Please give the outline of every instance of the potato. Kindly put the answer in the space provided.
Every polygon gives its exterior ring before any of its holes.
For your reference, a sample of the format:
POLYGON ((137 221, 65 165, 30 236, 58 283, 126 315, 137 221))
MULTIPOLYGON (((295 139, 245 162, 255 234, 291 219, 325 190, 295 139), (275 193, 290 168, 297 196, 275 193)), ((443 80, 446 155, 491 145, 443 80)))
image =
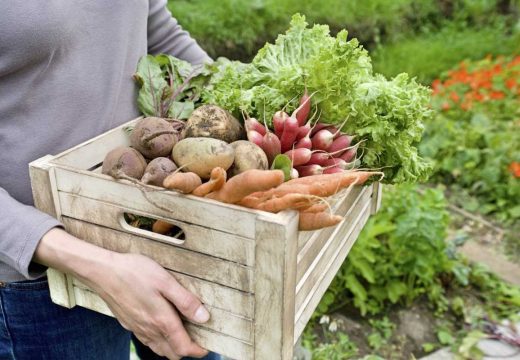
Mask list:
POLYGON ((232 146, 221 140, 211 138, 199 137, 186 138, 178 142, 174 147, 172 153, 172 157, 175 163, 180 167, 182 171, 195 173, 203 179, 209 179, 212 169, 216 167, 222 167, 225 171, 233 164, 234 158, 234 151, 232 146))
POLYGON ((231 177, 250 169, 257 169, 264 170, 268 169, 268 160, 265 153, 258 145, 246 140, 240 140, 229 144, 234 148, 235 154, 235 159, 233 164, 228 171, 228 176, 231 177))
POLYGON ((247 138, 243 125, 227 111, 215 105, 204 105, 194 110, 187 122, 184 131, 184 137, 208 137, 222 140, 228 143, 247 138))

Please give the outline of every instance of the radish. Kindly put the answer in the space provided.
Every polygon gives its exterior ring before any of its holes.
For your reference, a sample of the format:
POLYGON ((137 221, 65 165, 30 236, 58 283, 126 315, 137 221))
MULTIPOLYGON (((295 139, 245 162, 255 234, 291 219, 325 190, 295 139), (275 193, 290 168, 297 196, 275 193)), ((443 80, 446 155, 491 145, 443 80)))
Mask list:
POLYGON ((310 100, 312 95, 310 97, 308 94, 307 89, 306 87, 303 95, 300 100, 299 107, 293 112, 292 116, 296 118, 298 121, 298 123, 301 127, 305 124, 311 109, 311 104, 310 100))
POLYGON ((357 151, 357 147, 354 147, 347 150, 341 155, 338 157, 343 160, 347 163, 349 163, 356 157, 357 151))
POLYGON ((325 168, 321 166, 316 164, 311 164, 313 165, 306 165, 295 167, 298 172, 300 177, 310 176, 314 175, 318 175, 322 174, 325 168))
POLYGON ((341 168, 337 166, 334 166, 326 168, 323 170, 323 174, 328 174, 341 173, 345 171, 341 168))
POLYGON ((323 129, 325 129, 331 125, 329 124, 323 123, 319 123, 319 122, 315 124, 314 128, 311 132, 310 136, 314 136, 317 132, 323 129))
POLYGON ((299 127, 298 132, 296 139, 297 140, 299 140, 305 137, 310 133, 311 129, 311 127, 309 123, 299 127))
POLYGON ((328 130, 324 129, 319 131, 311 138, 312 144, 312 148, 318 150, 322 150, 327 151, 332 144, 332 143, 334 139, 334 134, 328 130))
POLYGON ((290 150, 284 153, 286 155, 291 159, 292 165, 293 167, 296 166, 307 164, 311 158, 312 154, 312 150, 305 148, 300 148, 296 149, 290 150))
POLYGON ((328 150, 332 153, 342 150, 347 150, 347 149, 350 145, 353 138, 354 137, 344 134, 342 134, 334 140, 328 150))
POLYGON ((290 177, 291 175, 291 179, 295 179, 299 177, 299 175, 298 171, 294 168, 292 168, 291 170, 290 177))
POLYGON ((266 132, 266 133, 263 138, 262 145, 259 146, 263 149, 266 154, 268 159, 269 165, 271 165, 277 155, 281 153, 281 146, 280 139, 274 134, 270 132, 266 132))
POLYGON ((295 143, 295 148, 304 148, 311 149, 312 147, 312 143, 311 139, 307 136, 297 141, 296 145, 295 143))
POLYGON ((252 130, 253 130, 261 134, 262 136, 265 135, 266 131, 265 127, 256 119, 254 118, 248 118, 246 119, 245 119, 244 123, 247 131, 252 130))
POLYGON ((342 159, 340 158, 328 158, 323 164, 323 166, 330 167, 338 167, 342 169, 345 169, 349 164, 342 159))
POLYGON ((277 111, 274 115, 272 121, 273 119, 274 132, 280 139, 283 132, 285 122, 288 117, 289 119, 289 115, 282 110, 283 111, 277 111))
POLYGON ((295 117, 291 117, 287 118, 285 122, 282 134, 280 138, 281 148, 282 152, 285 152, 291 149, 298 133, 299 126, 298 125, 298 121, 295 117))
POLYGON ((261 147, 262 145, 263 139, 264 137, 258 132, 254 130, 248 130, 247 133, 247 137, 249 141, 261 147))
POLYGON ((307 163, 307 165, 322 165, 322 167, 329 158, 330 157, 328 153, 324 152, 313 152, 313 153, 311 156, 311 157, 307 163))

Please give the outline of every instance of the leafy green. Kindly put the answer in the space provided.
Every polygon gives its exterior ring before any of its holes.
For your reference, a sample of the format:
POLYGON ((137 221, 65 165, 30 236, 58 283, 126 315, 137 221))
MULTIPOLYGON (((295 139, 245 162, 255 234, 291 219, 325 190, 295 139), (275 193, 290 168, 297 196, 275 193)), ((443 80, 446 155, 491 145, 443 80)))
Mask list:
POLYGON ((282 154, 278 154, 274 159, 272 164, 271 169, 279 169, 283 171, 284 175, 284 181, 287 181, 291 179, 291 175, 292 163, 290 159, 287 155, 282 154))
POLYGON ((216 104, 238 115, 241 109, 260 119, 265 119, 270 125, 272 114, 288 104, 288 110, 292 111, 297 107, 299 98, 306 88, 313 94, 312 103, 318 106, 321 113, 320 121, 330 123, 341 124, 348 119, 342 130, 355 135, 361 140, 364 153, 362 160, 364 167, 383 169, 386 183, 425 181, 431 167, 418 154, 415 146, 420 140, 423 128, 422 122, 432 114, 428 107, 430 91, 402 73, 390 81, 373 73, 370 57, 356 39, 347 40, 347 30, 340 31, 335 38, 330 36, 328 26, 318 25, 308 28, 304 16, 294 15, 290 29, 276 40, 275 44, 266 44, 249 64, 226 61, 219 62, 218 71, 203 94, 203 102, 216 104))
POLYGON ((195 102, 200 98, 200 93, 211 73, 209 65, 205 67, 194 67, 189 63, 169 55, 162 54, 157 56, 148 55, 144 56, 139 60, 134 78, 140 87, 137 102, 139 109, 144 116, 155 116, 167 118, 185 119, 189 117, 195 106, 195 102))

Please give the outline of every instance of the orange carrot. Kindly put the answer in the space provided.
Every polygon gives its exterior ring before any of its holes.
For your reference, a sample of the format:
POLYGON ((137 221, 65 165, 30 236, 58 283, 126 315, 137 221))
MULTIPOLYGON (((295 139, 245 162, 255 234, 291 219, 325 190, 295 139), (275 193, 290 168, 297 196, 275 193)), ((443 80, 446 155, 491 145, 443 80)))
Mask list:
POLYGON ((211 172, 210 176, 210 180, 197 187, 192 193, 193 195, 203 197, 213 191, 216 191, 222 188, 226 181, 227 177, 227 173, 223 168, 219 167, 215 167, 211 172))
POLYGON ((264 170, 250 169, 229 179, 220 190, 209 193, 206 197, 212 199, 227 203, 237 203, 242 200, 246 196, 258 191, 264 191, 275 187, 284 182, 284 174, 282 170, 264 170))
POLYGON ((159 219, 160 220, 156 220, 152 226, 152 231, 159 234, 167 234, 174 226, 174 225, 167 222, 159 219))
POLYGON ((265 200, 263 199, 255 196, 254 197, 253 194, 249 195, 240 200, 237 204, 248 208, 257 208, 257 206, 265 200))
POLYGON ((165 178, 163 182, 163 186, 168 189, 175 190, 185 194, 190 193, 202 184, 201 178, 195 173, 191 172, 181 173, 183 172, 177 172, 169 175, 165 178))
POLYGON ((331 214, 328 212, 320 212, 316 213, 306 212, 300 212, 299 219, 299 230, 307 231, 320 229, 326 227, 335 225, 342 221, 343 217, 336 215, 331 214))
POLYGON ((325 203, 317 203, 319 204, 315 204, 307 208, 301 210, 302 212, 311 213, 317 213, 326 211, 328 209, 328 205, 325 203))
POLYGON ((258 192, 251 194, 251 195, 260 199, 267 200, 273 197, 280 197, 290 193, 308 194, 323 197, 327 197, 335 194, 341 190, 353 184, 360 185, 364 183, 371 176, 382 173, 376 172, 349 171, 349 172, 330 174, 325 174, 294 179, 284 183, 277 187, 263 192, 258 192))
POLYGON ((289 209, 296 209, 304 207, 307 207, 320 200, 318 198, 304 194, 290 193, 278 198, 274 198, 261 203, 255 208, 257 209, 274 213, 284 210, 289 209))

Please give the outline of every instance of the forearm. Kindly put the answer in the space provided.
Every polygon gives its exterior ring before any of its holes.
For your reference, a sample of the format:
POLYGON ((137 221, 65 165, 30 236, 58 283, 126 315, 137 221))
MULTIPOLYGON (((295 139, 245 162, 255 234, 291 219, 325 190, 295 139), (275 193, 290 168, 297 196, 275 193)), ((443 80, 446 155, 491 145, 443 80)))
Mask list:
POLYGON ((37 247, 33 259, 33 261, 46 266, 54 268, 63 272, 71 274, 83 281, 88 285, 95 285, 107 272, 109 265, 113 263, 114 257, 118 254, 88 243, 73 236, 59 228, 53 228, 44 235, 37 247))

